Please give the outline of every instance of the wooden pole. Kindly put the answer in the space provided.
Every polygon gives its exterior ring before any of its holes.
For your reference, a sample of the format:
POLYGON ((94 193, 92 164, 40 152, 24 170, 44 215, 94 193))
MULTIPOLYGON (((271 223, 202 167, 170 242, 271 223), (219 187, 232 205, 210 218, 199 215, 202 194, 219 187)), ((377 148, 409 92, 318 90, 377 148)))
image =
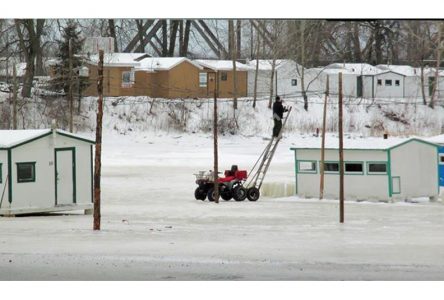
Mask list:
POLYGON ((73 69, 72 58, 72 46, 71 37, 69 40, 69 89, 68 93, 69 101, 69 110, 70 114, 69 125, 69 130, 72 134, 73 130, 73 94, 72 73, 73 69))
POLYGON ((12 126, 15 131, 17 128, 17 99, 18 89, 16 71, 16 65, 14 62, 13 67, 13 101, 12 106, 13 104, 12 126))
POLYGON ((319 199, 322 200, 324 195, 324 172, 325 150, 325 138, 326 128, 327 106, 327 102, 329 94, 329 75, 327 75, 326 89, 325 94, 325 98, 323 112, 322 136, 321 151, 320 172, 320 192, 319 199))
POLYGON ((253 104, 253 108, 255 108, 256 107, 257 93, 258 78, 259 68, 259 60, 260 42, 260 35, 258 29, 257 31, 256 50, 256 56, 255 54, 256 62, 255 76, 254 83, 253 104))
POLYGON ((100 210, 101 192, 100 182, 101 176, 101 159, 102 137, 102 129, 103 107, 103 60, 104 54, 103 50, 99 50, 98 76, 98 83, 97 87, 98 93, 98 108, 97 115, 96 134, 95 157, 94 185, 94 219, 93 230, 101 230, 101 214, 100 210))
POLYGON ((217 71, 215 74, 214 95, 214 109, 213 128, 214 150, 214 183, 215 199, 215 203, 219 203, 219 194, 218 173, 218 115, 217 108, 218 110, 217 104, 218 92, 219 74, 217 71))
POLYGON ((338 131, 339 129, 339 172, 340 178, 339 185, 340 183, 339 189, 340 211, 340 223, 344 223, 344 167, 343 144, 343 105, 342 76, 342 72, 340 72, 339 75, 339 118, 338 131))

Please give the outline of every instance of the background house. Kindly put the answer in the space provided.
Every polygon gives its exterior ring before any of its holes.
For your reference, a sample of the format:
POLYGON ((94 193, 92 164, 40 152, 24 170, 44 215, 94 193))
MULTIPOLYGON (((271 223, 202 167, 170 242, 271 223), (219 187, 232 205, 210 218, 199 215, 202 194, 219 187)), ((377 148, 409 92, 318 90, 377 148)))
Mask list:
MULTIPOLYGON (((418 197, 428 197, 435 201, 439 195, 438 166, 438 145, 419 139, 379 139, 375 138, 362 140, 344 140, 344 147, 345 197, 349 199, 365 200, 369 199, 382 200, 403 200, 418 197)), ((291 148, 294 152, 295 160, 296 193, 303 197, 318 197, 320 177, 319 170, 321 154, 320 147, 320 138, 291 148)), ((339 155, 337 139, 327 139, 325 155, 325 188, 324 193, 325 197, 337 199, 339 194, 339 155)))
MULTIPOLYGON (((212 97, 214 94, 215 82, 214 77, 216 73, 219 74, 219 97, 224 98, 228 98, 233 97, 233 62, 230 60, 203 60, 199 59, 194 61, 203 68, 203 72, 207 73, 206 78, 202 72, 201 74, 199 83, 201 87, 207 87, 207 93, 202 97, 212 97)), ((248 93, 248 72, 251 68, 250 66, 237 62, 236 63, 237 97, 246 97, 248 93)))
MULTIPOLYGON (((104 67, 103 74, 104 78, 103 85, 103 90, 104 96, 109 96, 113 97, 122 96, 133 96, 144 95, 143 87, 139 85, 140 81, 135 79, 135 67, 141 64, 137 60, 148 56, 144 53, 104 53, 104 67)), ((90 84, 83 94, 86 96, 97 96, 98 63, 99 59, 98 55, 91 55, 88 60, 87 65, 89 69, 89 76, 90 84)))
POLYGON ((59 130, 43 129, 45 130, 0 130, 0 187, 2 191, 0 202, 0 215, 13 215, 29 213, 92 209, 93 169, 93 159, 92 152, 94 141, 80 137, 76 135, 59 130))
POLYGON ((191 98, 206 97, 208 90, 208 86, 202 87, 200 81, 200 74, 202 73, 206 76, 206 72, 202 72, 203 68, 198 64, 184 57, 150 57, 141 59, 139 66, 135 67, 135 85, 138 92, 151 97, 168 98, 191 98))

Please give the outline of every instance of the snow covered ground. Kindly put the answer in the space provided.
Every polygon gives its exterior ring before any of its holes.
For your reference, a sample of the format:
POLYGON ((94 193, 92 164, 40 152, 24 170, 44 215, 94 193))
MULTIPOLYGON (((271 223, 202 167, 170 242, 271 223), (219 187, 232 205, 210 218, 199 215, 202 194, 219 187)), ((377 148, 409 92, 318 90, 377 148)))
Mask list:
MULTIPOLYGON (((440 202, 398 203, 346 202, 346 224, 338 223, 338 202, 333 200, 308 200, 295 197, 279 198, 262 198, 257 202, 222 202, 218 204, 193 200, 195 186, 193 172, 212 168, 212 138, 203 134, 148 134, 121 135, 105 133, 103 150, 102 205, 102 231, 92 232, 92 217, 76 213, 8 218, 0 218, 0 280, 243 280, 444 280, 444 205, 440 202)), ((241 168, 250 169, 267 142, 260 137, 225 136, 220 139, 220 168, 225 169, 236 163, 241 168)), ((280 145, 266 180, 270 182, 290 182, 294 181, 293 156, 289 148, 300 136, 286 136, 280 145)))

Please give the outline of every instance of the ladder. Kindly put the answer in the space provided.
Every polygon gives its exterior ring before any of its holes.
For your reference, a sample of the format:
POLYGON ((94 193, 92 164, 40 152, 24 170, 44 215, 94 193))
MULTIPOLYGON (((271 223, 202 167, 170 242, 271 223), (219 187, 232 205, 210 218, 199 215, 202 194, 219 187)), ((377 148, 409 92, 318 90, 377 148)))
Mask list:
POLYGON ((254 187, 260 190, 262 184, 267 172, 278 145, 281 139, 281 133, 282 133, 287 121, 292 108, 290 107, 286 115, 279 134, 279 137, 272 136, 272 138, 265 148, 253 167, 250 172, 250 175, 246 186, 250 188, 254 187))

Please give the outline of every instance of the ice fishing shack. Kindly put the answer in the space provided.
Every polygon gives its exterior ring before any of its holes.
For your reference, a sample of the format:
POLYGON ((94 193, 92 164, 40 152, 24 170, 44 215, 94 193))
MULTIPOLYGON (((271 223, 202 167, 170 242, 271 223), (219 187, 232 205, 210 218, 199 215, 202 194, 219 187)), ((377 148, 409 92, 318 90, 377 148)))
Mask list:
POLYGON ((439 146, 438 153, 439 151, 439 180, 440 186, 444 187, 444 134, 442 135, 440 135, 428 138, 427 141, 431 142, 432 143, 438 144, 439 146))
POLYGON ((23 214, 75 210, 84 210, 88 213, 92 208, 92 200, 93 177, 92 173, 93 159, 92 153, 94 141, 65 131, 54 129, 43 129, 41 130, 0 130, 0 215, 7 216, 23 214))
MULTIPOLYGON (((437 200, 439 193, 438 158, 438 145, 425 140, 414 138, 405 139, 397 138, 384 139, 380 138, 344 139, 344 166, 345 198, 357 200, 375 200, 388 201, 405 200, 422 197, 428 197, 432 201, 437 200)), ((295 162, 295 172, 296 194, 302 197, 315 198, 319 197, 320 183, 321 138, 310 138, 291 148, 294 152, 295 162)), ((338 138, 326 138, 324 166, 324 198, 337 199, 339 194, 339 161, 338 138)))

